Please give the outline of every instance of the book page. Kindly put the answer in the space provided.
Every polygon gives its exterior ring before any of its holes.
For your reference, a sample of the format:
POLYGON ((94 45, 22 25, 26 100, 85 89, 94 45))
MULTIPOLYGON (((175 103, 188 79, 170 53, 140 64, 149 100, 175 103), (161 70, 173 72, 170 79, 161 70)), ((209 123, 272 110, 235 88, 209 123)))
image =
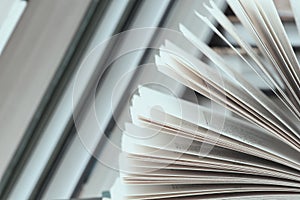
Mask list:
MULTIPOLYGON (((247 43, 246 43, 239 37, 237 32, 233 26, 224 15, 224 14, 219 11, 219 9, 213 6, 213 9, 208 9, 223 27, 227 31, 234 37, 239 44, 247 53, 253 60, 259 68, 259 70, 249 63, 232 45, 215 27, 207 18, 203 17, 198 13, 196 11, 196 15, 202 19, 219 37, 223 40, 236 52, 238 56, 242 58, 248 66, 254 70, 258 75, 260 77, 269 85, 269 87, 288 108, 293 112, 295 112, 296 116, 299 114, 295 106, 289 98, 285 93, 281 87, 279 82, 276 81, 276 79, 267 69, 262 63, 259 58, 256 54, 247 43), (266 76, 266 78, 261 76, 260 69, 266 76), (271 85, 275 86, 277 90, 274 90, 271 85)), ((257 44, 260 48, 263 54, 264 52, 268 58, 268 55, 261 43, 260 38, 255 31, 256 31, 246 15, 245 11, 244 11, 242 6, 237 1, 233 0, 229 0, 228 2, 231 7, 244 25, 250 33, 252 33, 257 40, 257 44)))
MULTIPOLYGON (((270 27, 274 32, 274 36, 278 42, 281 46, 281 53, 285 56, 288 63, 289 63, 288 67, 288 72, 290 80, 293 80, 295 85, 293 88, 296 89, 297 87, 299 92, 300 84, 300 67, 297 59, 287 35, 285 31, 282 23, 278 14, 275 6, 272 0, 256 0, 256 3, 263 13, 267 16, 268 20, 270 20, 270 27), (268 8, 269 9, 264 9, 264 8, 268 8)), ((298 96, 299 98, 299 94, 298 92, 298 96)))
MULTIPOLYGON (((189 129, 190 131, 197 130, 195 126, 200 126, 211 130, 228 137, 271 153, 290 160, 291 162, 300 164, 300 159, 296 150, 294 150, 284 143, 270 135, 266 132, 259 128, 255 127, 255 126, 232 117, 226 116, 226 118, 220 114, 216 113, 212 113, 209 109, 190 103, 189 102, 166 95, 148 88, 143 87, 139 89, 141 97, 144 97, 142 101, 132 102, 140 108, 138 105, 145 105, 144 110, 146 112, 140 113, 146 117, 151 117, 146 113, 150 114, 149 109, 156 109, 152 107, 159 105, 162 107, 165 113, 169 114, 180 119, 183 117, 185 121, 192 123, 194 127, 189 129), (210 126, 209 122, 216 123, 221 123, 223 129, 218 129, 219 127, 210 126), (186 115, 181 113, 183 110, 187 113, 192 113, 189 111, 197 111, 192 114, 186 115), (200 118, 196 117, 200 114, 200 118), (173 104, 173 107, 169 106, 173 104), (158 98, 153 98, 155 96, 158 98)), ((179 128, 184 128, 182 120, 181 122, 178 122, 179 128)))
MULTIPOLYGON (((296 136, 296 133, 293 129, 288 131, 286 126, 279 121, 264 107, 257 104, 255 100, 249 95, 239 88, 230 83, 226 78, 222 76, 221 78, 214 72, 202 63, 189 55, 185 55, 184 52, 178 50, 182 56, 186 57, 192 65, 189 65, 187 69, 193 71, 188 71, 182 70, 181 73, 182 74, 188 73, 189 80, 190 82, 193 78, 197 79, 199 76, 198 80, 201 76, 208 82, 214 85, 213 87, 218 86, 218 90, 222 92, 227 92, 223 94, 228 98, 233 97, 230 95, 234 95, 234 101, 239 105, 244 107, 248 112, 257 117, 261 115, 264 116, 259 118, 259 120, 255 120, 256 123, 260 124, 264 122, 264 127, 273 132, 282 139, 289 143, 293 146, 299 146, 299 142, 296 136), (197 66, 202 68, 201 71, 194 67, 197 66), (285 133, 291 133, 289 134, 283 134, 285 133), (222 81, 220 84, 220 79, 222 81)), ((187 67, 179 64, 176 65, 174 62, 170 64, 176 70, 180 70, 180 67, 187 67)), ((167 62, 171 59, 166 53, 161 53, 166 61, 167 62)), ((172 57, 176 59, 181 59, 176 56, 172 54, 168 54, 172 57)), ((197 84, 196 80, 192 81, 197 84)), ((172 49, 176 49, 173 46, 172 49)), ((231 105, 233 107, 237 105, 231 105)))
MULTIPOLYGON (((139 152, 135 150, 128 150, 128 148, 131 148, 137 145, 141 147, 138 148, 147 147, 152 147, 148 150, 156 149, 155 152, 149 152, 149 156, 153 153, 156 155, 161 153, 163 154, 165 150, 167 151, 179 153, 177 156, 180 160, 180 154, 187 154, 198 157, 200 160, 202 157, 216 159, 222 161, 222 160, 245 165, 249 165, 260 168, 269 169, 280 172, 287 175, 291 175, 300 178, 300 173, 296 170, 291 170, 291 169, 275 163, 239 152, 228 149, 212 144, 213 145, 204 144, 197 139, 181 137, 181 133, 176 133, 179 135, 172 135, 172 133, 164 132, 161 130, 154 130, 133 126, 135 125, 128 124, 126 130, 126 131, 130 132, 130 136, 124 132, 123 137, 123 151, 132 153, 139 154, 144 151, 139 152), (146 140, 145 133, 149 134, 146 140), (143 135, 142 140, 137 138, 143 135), (128 144, 131 147, 127 147, 128 144), (156 133, 155 137, 153 135, 156 133)), ((290 176, 290 178, 294 178, 290 176)))
MULTIPOLYGON (((169 127, 176 130, 174 135, 179 134, 183 136, 189 137, 195 141, 199 141, 204 142, 213 145, 206 148, 202 148, 198 150, 201 152, 203 151, 204 155, 212 149, 213 149, 215 145, 226 148, 241 152, 271 160, 296 168, 297 164, 291 163, 283 159, 279 156, 275 156, 269 153, 253 147, 242 142, 232 140, 232 139, 224 137, 221 135, 212 136, 216 133, 209 130, 199 131, 194 131, 200 128, 199 127, 175 118, 170 116, 164 116, 164 119, 160 118, 156 114, 157 121, 153 123, 159 124, 159 121, 164 120, 164 124, 161 124, 161 127, 169 127), (186 131, 191 134, 184 135, 186 131), (180 133, 180 130, 185 131, 180 133)), ((187 143, 192 141, 187 141, 188 142, 182 144, 183 151, 185 146, 187 148, 191 146, 187 143)), ((161 131, 167 130, 166 128, 162 128, 158 127, 158 130, 161 131)), ((195 148, 200 146, 198 145, 194 145, 195 148)), ((297 156, 297 153, 293 154, 297 156)))
POLYGON ((282 187, 278 186, 267 186, 256 184, 250 185, 244 184, 240 184, 238 188, 234 185, 198 185, 161 185, 160 186, 152 185, 147 186, 141 185, 124 185, 124 192, 125 192, 124 196, 127 196, 128 199, 138 199, 147 197, 152 199, 161 198, 172 197, 176 197, 185 196, 183 197, 191 196, 209 194, 221 193, 232 192, 239 192, 262 191, 282 191, 299 192, 299 189, 295 188, 282 187))
POLYGON ((261 104, 265 107, 268 107, 271 113, 276 117, 283 123, 288 126, 290 126, 294 130, 299 131, 297 127, 291 123, 294 120, 289 119, 287 115, 267 97, 259 90, 255 88, 236 72, 228 66, 226 64, 225 60, 223 60, 220 56, 204 43, 197 39, 198 38, 194 35, 188 30, 183 26, 180 26, 180 30, 182 31, 186 38, 190 40, 192 44, 193 44, 202 52, 213 62, 230 77, 233 79, 254 98, 261 104))
MULTIPOLYGON (((279 72, 282 79, 288 89, 289 97, 284 96, 283 91, 276 86, 282 96, 292 110, 299 119, 300 114, 299 109, 299 98, 295 92, 292 88, 290 83, 282 72, 280 66, 280 60, 278 60, 282 55, 276 55, 277 50, 273 48, 278 46, 274 42, 274 38, 266 36, 268 35, 270 36, 269 30, 266 25, 263 19, 256 6, 255 1, 248 1, 226 0, 232 9, 241 21, 244 26, 253 36, 256 40, 256 43, 263 54, 265 54, 265 57, 269 58, 273 65, 277 70, 279 72), (273 43, 273 45, 270 45, 270 42, 273 43)), ((274 5, 272 6, 273 2, 270 3, 271 9, 274 5)), ((275 15, 273 11, 273 17, 276 18, 276 13, 275 15)), ((286 65, 286 61, 282 61, 284 65, 286 65)), ((281 25, 277 23, 278 26, 281 25)))
POLYGON ((121 163, 121 169, 122 171, 121 176, 123 178, 140 174, 144 174, 148 175, 155 174, 159 171, 168 172, 172 175, 172 171, 177 170, 186 170, 191 171, 195 173, 202 171, 203 172, 226 173, 251 175, 262 176, 268 179, 271 177, 278 178, 282 180, 294 182, 300 179, 296 176, 286 173, 269 169, 257 167, 249 165, 245 165, 228 162, 215 159, 205 158, 199 159, 199 157, 192 156, 184 154, 179 158, 170 156, 169 151, 164 150, 160 152, 167 154, 162 158, 160 154, 154 153, 146 155, 146 153, 153 152, 158 149, 148 147, 144 147, 135 145, 137 150, 142 150, 141 154, 126 153, 126 156, 124 156, 124 160, 129 161, 130 164, 121 163), (137 162, 142 162, 148 166, 130 165, 137 162), (162 168, 158 168, 151 165, 154 163, 156 164, 162 165, 162 168))
POLYGON ((290 51, 289 41, 284 30, 278 15, 277 14, 273 1, 247 1, 241 0, 240 2, 245 9, 255 28, 258 32, 261 38, 265 48, 264 50, 269 53, 269 57, 281 78, 287 89, 286 91, 289 95, 294 106, 299 110, 299 106, 300 102, 299 97, 295 91, 297 91, 299 87, 291 69, 292 68, 290 59, 292 59, 294 66, 298 66, 294 53, 290 51), (281 40, 285 39, 286 45, 281 44, 278 36, 280 36, 281 40), (260 3, 264 4, 264 6, 268 5, 268 9, 263 9, 260 3), (283 28, 280 29, 280 24, 283 28), (288 51, 289 55, 286 54, 288 51), (270 23, 273 22, 273 24, 270 23))

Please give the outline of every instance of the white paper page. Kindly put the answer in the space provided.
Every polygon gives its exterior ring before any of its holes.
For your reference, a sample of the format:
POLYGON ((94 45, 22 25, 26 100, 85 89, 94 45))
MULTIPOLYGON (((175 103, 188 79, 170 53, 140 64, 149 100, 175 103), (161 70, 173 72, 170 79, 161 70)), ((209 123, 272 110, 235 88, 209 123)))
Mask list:
MULTIPOLYGON (((153 156, 148 156, 148 157, 141 155, 129 154, 134 155, 136 160, 145 162, 149 159, 154 160, 158 163, 167 165, 163 168, 146 167, 136 166, 123 166, 122 164, 121 171, 122 169, 121 178, 128 177, 132 177, 140 175, 147 175, 151 176, 153 175, 157 175, 158 172, 166 174, 167 173, 174 173, 168 176, 174 175, 176 169, 181 170, 190 170, 194 173, 198 171, 203 171, 216 173, 216 172, 220 173, 221 172, 228 173, 241 174, 245 174, 245 176, 251 176, 253 175, 258 176, 262 176, 269 180, 272 177, 277 178, 281 180, 292 181, 294 182, 300 179, 296 176, 280 172, 268 169, 261 168, 245 165, 236 164, 232 163, 227 163, 216 160, 213 162, 209 162, 208 160, 204 161, 190 161, 185 154, 181 159, 173 160, 173 163, 182 163, 180 164, 173 164, 170 160, 169 162, 177 168, 173 168, 167 164, 165 158, 161 158, 153 156)), ((148 164, 152 164, 149 161, 148 164)))
POLYGON ((161 52, 161 54, 167 62, 172 58, 176 59, 179 63, 180 61, 182 65, 175 65, 173 62, 172 67, 175 69, 180 69, 179 67, 183 67, 190 71, 182 71, 182 73, 188 73, 188 77, 191 79, 199 77, 198 80, 201 76, 203 78, 211 84, 214 84, 214 87, 218 86, 218 90, 222 92, 224 90, 226 96, 229 97, 231 94, 236 99, 241 102, 244 106, 249 107, 249 109, 245 108, 254 115, 257 116, 261 115, 260 119, 258 122, 267 120, 266 124, 267 123, 271 123, 270 128, 273 128, 275 132, 279 134, 282 139, 285 138, 289 141, 293 143, 294 145, 299 146, 299 141, 295 134, 296 132, 293 130, 288 129, 279 121, 264 107, 258 104, 251 96, 244 92, 241 88, 237 87, 229 81, 228 82, 227 78, 217 73, 211 69, 203 63, 179 49, 174 45, 168 43, 168 47, 165 49, 166 51, 172 49, 173 52, 177 52, 177 55, 164 53, 166 52, 161 52), (181 59, 176 55, 184 56, 186 60, 181 59), (286 132, 292 132, 292 133, 288 135, 282 135, 286 132), (171 57, 171 58, 168 58, 168 54, 171 57))
POLYGON ((194 35, 187 29, 183 26, 180 26, 180 29, 187 39, 189 39, 191 42, 193 44, 207 56, 213 62, 222 70, 232 78, 236 80, 237 84, 239 84, 254 98, 265 107, 268 107, 271 113, 275 115, 279 120, 287 126, 296 131, 300 132, 299 128, 297 128, 287 116, 283 111, 282 109, 281 109, 277 106, 264 94, 259 90, 255 88, 249 83, 240 75, 228 66, 226 65, 226 61, 209 47, 204 43, 202 42, 194 35))
MULTIPOLYGON (((157 59, 158 62, 157 67, 159 71, 171 77, 190 88, 200 93, 206 97, 221 105, 222 105, 234 112, 235 112, 241 116, 245 117, 250 120, 255 121, 261 126, 268 130, 272 132, 274 130, 261 121, 257 120, 254 115, 250 113, 246 110, 238 106, 233 102, 237 100, 233 100, 229 99, 229 96, 226 97, 224 92, 223 90, 223 94, 215 89, 215 88, 208 83, 202 84, 205 82, 200 79, 198 77, 196 82, 196 80, 192 80, 190 75, 186 75, 186 70, 182 71, 178 68, 175 69, 170 66, 172 65, 173 67, 179 64, 174 61, 175 60, 164 58, 164 61, 168 60, 169 64, 160 64, 162 63, 161 58, 157 59)), ((230 98, 232 98, 231 95, 230 98)))
MULTIPOLYGON (((231 169, 218 169, 210 167, 207 167, 201 166, 191 162, 190 163, 185 161, 162 159, 156 159, 152 158, 140 157, 137 155, 129 154, 125 152, 121 152, 123 153, 120 156, 120 165, 122 170, 120 171, 123 173, 131 173, 135 172, 146 173, 150 173, 154 171, 159 169, 174 170, 186 170, 195 172, 198 171, 215 172, 236 173, 242 173, 238 171, 231 169)), ((281 176, 282 178, 285 176, 281 176)))
MULTIPOLYGON (((244 26, 248 31, 248 32, 252 34, 255 39, 258 46, 262 53, 264 53, 267 58, 268 56, 275 67, 280 68, 274 59, 277 57, 272 56, 268 49, 265 45, 265 43, 266 39, 263 39, 263 34, 260 29, 256 29, 253 27, 258 27, 257 22, 256 22, 256 26, 252 23, 256 21, 253 21, 252 22, 246 12, 245 8, 241 5, 239 1, 235 0, 227 0, 228 3, 232 9, 241 21, 244 26), (261 32, 256 32, 259 31, 261 32)), ((299 117, 300 115, 299 111, 291 101, 285 94, 279 85, 274 82, 272 82, 276 87, 280 94, 283 98, 285 102, 289 105, 288 108, 290 108, 295 114, 295 115, 299 117)), ((254 3, 254 1, 243 1, 244 4, 247 4, 254 3)), ((250 6, 246 9, 248 9, 248 15, 250 11, 250 6)), ((268 76, 270 80, 272 80, 270 76, 268 76)))
MULTIPOLYGON (((156 55, 155 58, 155 62, 157 67, 159 71, 172 77, 182 84, 187 86, 195 90, 201 91, 202 92, 200 93, 209 98, 214 98, 216 102, 217 100, 218 102, 217 97, 221 95, 218 95, 218 91, 214 91, 215 94, 216 92, 216 95, 212 94, 212 92, 210 93, 208 93, 205 89, 207 88, 201 88, 196 85, 182 76, 183 75, 180 75, 165 62, 161 57, 156 55)), ((200 82, 202 86, 203 84, 204 86, 204 82, 200 82)))
POLYGON ((179 175, 176 173, 183 173, 180 171, 174 171, 168 170, 170 171, 158 171, 154 174, 144 175, 133 175, 125 177, 124 176, 122 180, 127 184, 134 184, 155 185, 159 185, 182 184, 214 184, 250 184, 273 185, 293 187, 297 187, 300 188, 300 184, 293 181, 291 181, 269 177, 256 176, 239 174, 227 174, 229 173, 223 175, 214 173, 210 175, 211 174, 196 176, 191 176, 183 174, 179 175), (168 172, 173 172, 173 174, 169 176, 168 172))
POLYGON ((238 152, 227 149, 222 148, 217 146, 213 144, 212 145, 204 144, 204 146, 202 142, 197 142, 197 139, 189 138, 185 138, 180 136, 180 132, 176 135, 169 134, 160 130, 153 130, 145 128, 137 127, 128 123, 125 130, 129 132, 129 134, 125 133, 123 135, 123 145, 125 149, 127 145, 131 144, 135 144, 148 147, 186 154, 194 155, 194 156, 211 158, 242 164, 250 165, 267 169, 271 169, 275 171, 280 171, 284 173, 300 177, 300 172, 291 169, 259 158, 248 155, 242 154, 238 152))
POLYGON ((277 180, 266 179, 252 178, 247 178, 233 177, 229 178, 225 177, 221 177, 213 178, 215 177, 205 178, 199 178, 183 177, 177 178, 169 177, 165 177, 157 179, 152 176, 148 176, 150 177, 144 177, 126 178, 122 180, 126 184, 144 185, 148 186, 153 185, 161 186, 168 185, 187 184, 192 185, 213 184, 229 184, 227 183, 234 184, 252 184, 254 183, 262 185, 274 185, 279 186, 294 187, 298 187, 299 189, 299 184, 287 181, 277 180))
POLYGON ((256 43, 261 52, 265 55, 266 58, 269 58, 273 65, 279 68, 277 61, 276 63, 276 57, 269 51, 272 50, 270 46, 267 42, 266 34, 266 30, 264 29, 265 25, 261 16, 260 16, 258 11, 255 5, 254 1, 248 2, 237 0, 227 0, 227 2, 241 22, 248 31, 248 32, 252 34, 252 35, 256 41, 256 43), (252 14, 256 12, 256 15, 252 14))
MULTIPOLYGON (((205 167, 210 167, 220 169, 234 169, 241 172, 251 172, 255 174, 262 174, 281 178, 285 178, 293 180, 299 180, 299 174, 295 174, 295 172, 288 169, 285 172, 285 169, 279 166, 277 170, 272 164, 268 164, 265 162, 259 162, 260 159, 255 160, 255 158, 251 159, 250 156, 243 158, 236 156, 235 157, 236 160, 230 161, 230 157, 221 158, 219 159, 220 155, 210 157, 210 156, 203 157, 198 155, 188 154, 177 149, 175 150, 171 150, 163 148, 157 148, 143 145, 135 143, 131 139, 123 138, 122 148, 124 152, 129 153, 136 156, 140 156, 141 159, 146 158, 169 159, 172 159, 165 164, 172 164, 172 160, 175 161, 185 161, 197 163, 199 165, 205 167)), ((120 162, 122 171, 126 171, 128 172, 132 171, 130 166, 124 165, 120 162)), ((145 173, 152 172, 150 171, 144 171, 145 173)), ((141 167, 142 172, 147 169, 142 169, 141 167)))
POLYGON ((210 195, 206 195, 187 197, 181 197, 176 198, 166 199, 164 200, 204 200, 202 199, 209 200, 236 200, 241 200, 239 199, 248 200, 296 200, 300 199, 300 194, 295 193, 291 192, 278 192, 272 191, 274 192, 259 192, 239 193, 232 193, 222 194, 210 195))
POLYGON ((281 52, 285 54, 287 58, 287 59, 290 63, 290 67, 289 71, 291 74, 295 83, 298 87, 298 91, 300 92, 299 90, 300 86, 300 67, 297 59, 292 47, 279 16, 277 13, 276 8, 272 0, 256 0, 257 5, 261 5, 261 7, 269 20, 275 33, 275 36, 279 36, 277 38, 282 46, 282 50, 281 52))
MULTIPOLYGON (((274 128, 273 129, 277 127, 269 126, 269 127, 268 129, 268 125, 266 128, 266 124, 264 127, 263 124, 261 124, 261 120, 262 121, 266 120, 264 118, 260 118, 260 120, 256 120, 255 122, 260 124, 265 128, 268 130, 272 131, 272 129, 269 128, 274 128)), ((248 117, 250 117, 252 116, 249 116, 249 112, 248 114, 246 110, 243 114, 248 117)), ((284 133, 280 132, 279 133, 282 137, 291 137, 287 135, 281 135, 284 133)), ((295 145, 295 140, 296 142, 295 137, 293 141, 292 139, 292 143, 294 143, 295 145)), ((275 134, 279 132, 277 131, 279 130, 274 129, 276 130, 273 130, 273 131, 277 132, 275 134)), ((173 67, 177 67, 176 66, 173 62, 173 65, 172 63, 173 67)), ((191 75, 189 75, 190 79, 191 82, 191 77, 192 79, 191 75)), ((198 82, 194 81, 195 84, 198 84, 196 83, 198 82)), ((182 74, 185 74, 185 72, 182 72, 182 74)), ((229 97, 228 95, 230 94, 227 94, 228 99, 229 97)), ((250 118, 251 119, 255 120, 256 119, 250 118)), ((245 96, 242 98, 245 99, 245 96)), ((235 108, 236 109, 237 109, 236 105, 235 108)), ((264 109, 266 108, 262 108, 260 109, 264 109)), ((234 104, 231 105, 234 106, 234 104)), ((276 124, 277 126, 279 125, 277 124, 276 124)), ((266 121, 265 123, 267 123, 266 121)), ((289 138, 288 140, 290 140, 289 138)), ((236 94, 237 96, 237 93, 236 94)), ((274 125, 274 122, 273 123, 274 125)))
MULTIPOLYGON (((296 111, 295 113, 296 108, 295 107, 287 96, 281 88, 280 84, 276 80, 263 64, 260 61, 255 52, 253 52, 252 48, 239 37, 237 32, 228 22, 227 24, 223 17, 221 18, 216 9, 214 11, 216 19, 220 20, 218 23, 223 24, 223 28, 225 28, 238 42, 241 46, 255 62, 264 73, 267 77, 267 79, 261 76, 258 70, 248 62, 226 38, 222 35, 208 19, 202 16, 196 12, 196 15, 202 19, 212 30, 236 52, 238 56, 242 58, 248 66, 254 70, 258 75, 260 77, 266 82, 269 87, 288 108, 297 115, 300 114, 296 111), (277 90, 274 90, 271 85, 271 84, 275 86, 277 90)), ((253 27, 246 16, 245 12, 244 12, 242 7, 237 1, 233 0, 227 0, 230 6, 235 12, 235 13, 239 18, 243 24, 254 36, 258 40, 257 42, 260 49, 263 49, 261 42, 259 41, 259 37, 253 28, 253 27)), ((262 51, 263 53, 266 51, 262 51)))
POLYGON ((230 103, 230 99, 226 98, 226 96, 217 90, 207 82, 205 83, 203 80, 199 79, 197 81, 193 80, 187 75, 178 70, 171 67, 171 63, 173 66, 179 64, 173 59, 169 59, 168 63, 162 62, 167 60, 166 58, 163 59, 158 56, 156 56, 156 64, 159 71, 171 77, 177 81, 190 88, 200 93, 204 96, 223 106, 232 110, 232 111, 236 110, 236 112, 245 114, 246 115, 250 115, 247 113, 243 113, 243 110, 236 108, 235 109, 232 107, 233 103, 230 103))
POLYGON ((299 192, 300 189, 294 188, 276 186, 252 185, 246 185, 248 184, 242 185, 242 184, 237 187, 234 185, 174 185, 158 186, 128 185, 124 185, 124 189, 125 195, 130 199, 137 199, 149 195, 150 198, 168 197, 172 197, 181 196, 187 196, 187 194, 194 195, 212 194, 226 192, 239 192, 262 191, 292 191, 299 192))
MULTIPOLYGON (((264 11, 265 9, 261 9, 260 12, 257 6, 261 4, 254 4, 258 1, 248 1, 240 0, 241 3, 252 22, 256 31, 257 31, 262 41, 265 51, 268 52, 270 58, 273 63, 273 65, 276 69, 281 78, 288 89, 286 91, 290 96, 292 101, 298 110, 299 112, 299 106, 300 102, 296 92, 297 85, 291 80, 295 80, 293 76, 288 76, 291 74, 290 67, 290 62, 286 55, 284 51, 290 52, 288 48, 284 49, 283 48, 276 34, 281 34, 282 37, 284 37, 284 28, 280 31, 274 32, 269 20, 266 16, 264 11), (277 38, 277 43, 275 42, 277 38), (262 17, 265 16, 265 18, 262 17)), ((277 15, 276 17, 276 11, 275 7, 272 1, 267 4, 269 10, 272 10, 271 12, 268 11, 268 14, 272 13, 273 18, 280 17, 277 15), (274 6, 275 11, 273 10, 272 11, 273 6, 274 6)), ((278 25, 282 23, 278 20, 279 24, 272 24, 274 28, 278 25)), ((297 61, 295 65, 298 65, 297 61)), ((263 1, 266 3, 268 1, 263 1)), ((285 42, 289 42, 288 40, 285 42)), ((292 55, 289 56, 293 57, 292 55)))
POLYGON ((201 106, 179 99, 161 93, 151 89, 142 86, 139 90, 142 100, 135 102, 133 102, 137 107, 140 111, 145 111, 140 114, 149 114, 149 109, 159 105, 163 108, 165 112, 171 115, 180 119, 184 118, 188 122, 209 129, 211 129, 216 132, 244 143, 273 154, 288 159, 298 165, 300 163, 300 159, 298 155, 298 152, 291 148, 286 144, 280 141, 261 129, 254 126, 250 124, 237 119, 232 117, 226 116, 226 119, 222 114, 212 113, 210 112, 212 111, 201 106), (216 129, 216 127, 212 127, 207 123, 223 123, 222 129, 216 129), (186 111, 183 114, 182 111, 186 111), (144 105, 143 109, 139 109, 143 107, 144 105))
MULTIPOLYGON (((262 151, 251 146, 242 143, 238 141, 231 141, 228 139, 223 138, 223 136, 213 137, 207 135, 207 134, 211 135, 213 132, 205 130, 204 134, 200 137, 195 136, 195 134, 201 134, 201 132, 193 132, 196 128, 186 122, 178 121, 170 116, 165 115, 164 122, 165 126, 172 127, 170 128, 175 129, 189 131, 190 128, 190 137, 195 140, 202 141, 212 145, 203 144, 199 150, 197 147, 197 145, 188 140, 185 142, 183 141, 180 145, 178 141, 179 137, 176 138, 176 142, 177 146, 171 148, 173 151, 177 150, 181 150, 187 153, 200 154, 197 156, 205 156, 211 149, 215 148, 214 145, 230 149, 252 155, 270 160, 286 165, 291 166, 297 169, 297 164, 289 162, 282 158, 269 153, 269 152, 262 151), (194 152, 190 152, 189 144, 191 148, 194 148, 194 152), (178 149, 180 147, 182 149, 178 149)), ((175 132, 175 134, 183 135, 184 132, 180 133, 181 132, 175 132)), ((221 159, 227 159, 224 157, 219 155, 218 158, 221 159)), ((162 148, 168 147, 173 144, 171 143, 166 146, 162 148)), ((237 161, 239 157, 233 158, 237 161)), ((174 141, 173 136, 170 136, 170 140, 172 138, 174 141)), ((247 163, 252 163, 249 159, 247 163)), ((160 120, 158 119, 157 124, 160 120)), ((161 131, 166 130, 165 128, 161 131)), ((160 147, 159 143, 157 146, 160 147)), ((143 139, 144 144, 145 143, 143 139)))
MULTIPOLYGON (((147 174, 138 175, 134 174, 134 175, 130 174, 122 179, 126 184, 134 184, 157 185, 180 184, 230 184, 253 184, 253 183, 265 185, 279 185, 283 186, 296 187, 300 188, 300 183, 293 181, 289 181, 285 179, 281 179, 270 177, 247 175, 235 173, 234 175, 229 174, 219 175, 218 174, 216 176, 210 175, 205 176, 205 175, 200 176, 178 175, 174 173, 178 172, 173 170, 165 171, 156 171, 156 173, 151 174, 147 175, 147 174), (172 172, 175 174, 167 174, 172 172)), ((214 171, 213 174, 216 174, 214 171)))
POLYGON ((272 85, 276 82, 275 76, 274 78, 272 74, 267 68, 266 68, 263 61, 257 54, 250 45, 245 42, 239 35, 238 32, 234 26, 224 14, 215 4, 213 1, 210 1, 212 8, 209 7, 205 5, 206 8, 211 14, 220 24, 238 43, 246 52, 253 60, 256 64, 258 66, 254 66, 249 63, 227 40, 215 27, 208 19, 197 12, 195 12, 196 16, 197 16, 201 19, 227 43, 242 59, 247 65, 255 71, 260 78, 262 78, 269 87, 271 89, 273 89, 272 85), (264 72, 267 76, 271 81, 271 82, 263 76, 262 75, 264 72))

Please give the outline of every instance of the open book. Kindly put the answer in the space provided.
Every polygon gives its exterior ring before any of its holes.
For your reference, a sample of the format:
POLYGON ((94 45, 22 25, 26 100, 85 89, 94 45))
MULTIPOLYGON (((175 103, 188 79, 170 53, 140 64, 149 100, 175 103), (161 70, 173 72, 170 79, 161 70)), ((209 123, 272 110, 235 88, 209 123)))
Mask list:
POLYGON ((158 70, 163 73, 227 109, 235 115, 229 115, 221 109, 215 109, 204 107, 146 87, 140 87, 138 93, 132 99, 131 113, 132 122, 127 124, 122 137, 122 153, 120 157, 120 178, 112 189, 112 199, 258 199, 300 199, 300 69, 299 64, 272 0, 227 0, 228 4, 245 28, 256 42, 256 50, 242 38, 232 23, 217 7, 212 1, 206 8, 216 20, 231 36, 239 44, 238 48, 230 43, 213 24, 199 13, 194 13, 203 21, 223 40, 230 46, 243 61, 244 65, 254 70, 281 103, 275 104, 272 99, 251 84, 219 55, 211 48, 201 41, 183 25, 179 27, 184 36, 208 58, 213 65, 209 65, 187 53, 168 40, 161 46, 159 55, 155 56, 158 70), (240 54, 240 48, 245 52, 240 54))

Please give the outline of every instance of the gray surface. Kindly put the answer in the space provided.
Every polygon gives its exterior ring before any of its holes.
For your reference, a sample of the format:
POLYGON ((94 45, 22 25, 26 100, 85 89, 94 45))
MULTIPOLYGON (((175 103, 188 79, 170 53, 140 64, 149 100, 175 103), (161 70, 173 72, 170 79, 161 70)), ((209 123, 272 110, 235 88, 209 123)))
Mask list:
POLYGON ((0 171, 0 177, 2 178, 5 171, 18 146, 41 101, 66 51, 73 37, 91 0, 31 0, 28 5, 7 46, 0 58, 0 155, 1 160, 0 171))

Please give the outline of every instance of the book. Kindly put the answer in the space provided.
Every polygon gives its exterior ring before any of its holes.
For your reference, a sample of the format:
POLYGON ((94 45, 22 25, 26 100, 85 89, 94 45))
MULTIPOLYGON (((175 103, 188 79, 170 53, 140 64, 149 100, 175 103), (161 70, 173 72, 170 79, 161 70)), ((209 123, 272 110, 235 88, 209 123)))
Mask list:
POLYGON ((205 6, 222 28, 239 44, 239 48, 231 44, 209 19, 196 12, 195 15, 205 22, 240 58, 245 66, 250 68, 256 72, 280 103, 274 103, 274 100, 252 85, 219 54, 206 44, 201 41, 190 31, 184 25, 180 25, 180 31, 210 62, 206 63, 182 50, 170 41, 165 41, 155 59, 158 70, 168 76, 176 80, 212 101, 211 107, 207 107, 190 102, 151 88, 141 86, 138 91, 132 98, 132 105, 130 109, 132 121, 126 124, 122 137, 122 152, 119 159, 120 169, 120 177, 116 182, 111 191, 112 199, 300 199, 300 67, 297 59, 272 0, 227 0, 228 4, 244 27, 255 40, 257 49, 247 43, 237 31, 232 23, 213 2, 205 6), (243 55, 239 49, 243 49, 243 55))

